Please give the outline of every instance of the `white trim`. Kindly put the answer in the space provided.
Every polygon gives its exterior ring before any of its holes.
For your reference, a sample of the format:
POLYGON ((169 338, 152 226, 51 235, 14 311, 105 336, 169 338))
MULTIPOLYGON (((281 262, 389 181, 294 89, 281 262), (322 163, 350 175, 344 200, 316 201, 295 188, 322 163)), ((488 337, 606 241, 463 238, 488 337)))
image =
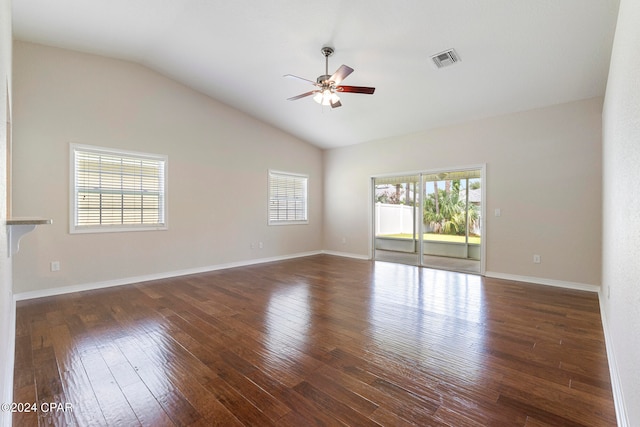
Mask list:
POLYGON ((312 251, 301 253, 265 258, 247 260, 228 263, 160 273, 147 275, 130 277, 106 281, 89 283, 48 289, 33 291, 22 292, 14 295, 15 301, 19 301, 65 294, 132 284, 149 281, 201 273, 265 263, 285 260, 316 255, 323 253, 322 251, 312 251))
POLYGON ((300 173, 282 171, 269 169, 268 171, 267 206, 267 225, 271 226, 294 225, 304 225, 309 224, 309 175, 300 173), (271 200, 272 176, 288 177, 292 177, 304 179, 304 197, 305 211, 304 213, 305 219, 285 220, 271 220, 271 200))
POLYGON ((487 176, 487 164, 483 163, 481 166, 481 232, 481 253, 480 268, 481 266, 480 275, 486 275, 487 242, 488 233, 486 224, 487 218, 487 207, 488 203, 486 191, 488 187, 487 176))
MULTIPOLYGON (((2 386, 2 403, 9 402, 13 402, 13 383, 15 364, 15 352, 16 330, 16 302, 11 290, 9 295, 10 311, 8 345, 6 359, 4 368, 6 375, 5 382, 2 386)), ((12 413, 9 411, 0 411, 0 425, 8 427, 12 426, 12 413)))
POLYGON ((371 260, 371 256, 370 256, 359 254, 344 252, 329 250, 322 250, 321 253, 324 254, 342 257, 363 260, 371 260))
POLYGON ((484 276, 488 277, 551 286, 563 288, 594 292, 598 294, 601 322, 605 339, 605 345, 607 356, 614 403, 618 427, 630 427, 626 409, 622 386, 616 361, 615 352, 612 339, 610 335, 606 315, 603 309, 603 305, 604 297, 600 286, 594 285, 540 278, 528 276, 522 276, 487 271, 484 276))
MULTIPOLYGON (((371 257, 367 255, 329 250, 317 250, 273 257, 253 259, 193 268, 125 278, 55 288, 17 293, 13 297, 14 301, 18 301, 84 291, 124 285, 200 273, 272 262, 323 254, 363 260, 371 260, 371 257)), ((492 278, 536 284, 599 293, 600 287, 595 285, 526 276, 487 271, 484 276, 492 278)), ((15 330, 15 305, 13 311, 13 320, 15 330)))
MULTIPOLYGON (((161 273, 64 287, 43 290, 24 292, 13 295, 10 318, 10 356, 6 362, 7 372, 13 372, 14 368, 15 346, 15 328, 16 302, 18 301, 71 293, 139 283, 147 281, 156 280, 246 266, 323 254, 362 260, 372 260, 366 255, 328 250, 320 250, 266 258, 255 259, 161 273)), ((619 427, 630 427, 626 412, 621 384, 619 377, 612 340, 610 336, 605 314, 602 308, 603 297, 600 286, 526 276, 508 274, 488 271, 484 276, 493 278, 593 292, 597 293, 599 297, 601 316, 614 399, 615 409, 619 427)), ((13 382, 9 381, 4 386, 4 398, 12 402, 13 382)))
MULTIPOLYGON (((481 170, 481 197, 482 201, 481 206, 481 225, 482 235, 481 244, 480 275, 486 275, 486 253, 487 229, 486 225, 487 215, 487 198, 486 194, 487 184, 487 163, 482 163, 464 166, 410 171, 392 173, 374 174, 369 176, 370 181, 369 188, 368 219, 370 232, 368 237, 369 241, 370 260, 374 258, 375 250, 374 213, 373 209, 375 193, 374 188, 376 178, 401 177, 416 175, 420 176, 436 174, 446 172, 459 172, 477 170, 481 170)), ((422 206, 424 202, 423 197, 424 189, 421 188, 419 204, 422 206)), ((420 244, 420 258, 422 258, 422 247, 420 244)), ((420 187, 423 184, 421 179, 420 187)), ((419 262, 419 266, 424 266, 419 262)))
POLYGON ((605 298, 601 289, 598 293, 599 299, 601 319, 605 340, 605 346, 606 350, 615 409, 617 421, 617 425, 620 427, 627 427, 631 426, 628 417, 625 404, 622 385, 620 379, 619 371, 617 366, 615 354, 616 354, 613 343, 613 339, 610 335, 606 315, 603 309, 604 305, 603 301, 605 298))
POLYGON ((524 276, 488 271, 486 271, 484 276, 492 278, 515 281, 541 285, 585 291, 597 293, 600 291, 600 286, 588 284, 550 279, 530 276, 524 276))
POLYGON ((367 215, 369 231, 368 236, 368 251, 369 259, 373 259, 375 255, 375 234, 376 218, 374 218, 375 214, 375 179, 372 175, 370 178, 369 176, 368 194, 367 211, 368 209, 367 215))
MULTIPOLYGON (((214 265, 147 275, 137 276, 111 280, 41 290, 22 292, 14 295, 14 301, 19 301, 65 294, 106 288, 134 284, 149 281, 202 273, 233 268, 286 260, 322 254, 330 255, 363 260, 371 260, 365 255, 332 251, 319 250, 266 258, 254 259, 214 265)), ((15 323, 13 329, 15 335, 15 323)), ((15 313, 15 303, 14 305, 14 315, 15 313)))
POLYGON ((145 231, 161 231, 168 230, 168 212, 169 208, 168 193, 169 174, 168 156, 163 154, 146 153, 116 148, 112 148, 88 145, 71 142, 69 145, 69 188, 69 234, 116 232, 145 231), (151 160, 153 161, 162 162, 164 179, 163 188, 163 222, 160 224, 144 225, 140 224, 128 225, 102 225, 80 226, 76 225, 77 219, 76 180, 76 151, 87 152, 151 160))
MULTIPOLYGON (((10 318, 10 356, 6 362, 7 372, 14 373, 15 353, 16 301, 25 300, 125 285, 149 281, 239 267, 298 258, 322 254, 364 260, 371 260, 370 256, 359 254, 327 250, 320 250, 266 258, 248 260, 148 275, 50 289, 18 293, 13 295, 10 318)), ((612 342, 609 332, 606 316, 602 308, 603 295, 600 286, 526 276, 516 275, 487 271, 484 276, 493 278, 593 292, 597 293, 599 298, 601 318, 610 373, 615 409, 619 427, 630 427, 626 410, 612 342)), ((4 397, 8 403, 12 401, 13 389, 12 375, 4 386, 4 397)), ((8 426, 12 424, 9 416, 9 424, 2 424, 8 426)), ((2 422, 6 423, 6 419, 2 422)))

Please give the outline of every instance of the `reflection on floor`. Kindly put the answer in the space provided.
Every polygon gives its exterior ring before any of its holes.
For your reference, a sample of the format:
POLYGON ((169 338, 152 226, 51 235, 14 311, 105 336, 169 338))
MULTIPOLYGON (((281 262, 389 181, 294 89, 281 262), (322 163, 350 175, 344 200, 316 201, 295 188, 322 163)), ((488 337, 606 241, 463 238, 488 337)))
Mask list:
MULTIPOLYGON (((467 273, 477 274, 481 274, 480 264, 479 260, 445 257, 425 255, 423 265, 427 267, 467 273)), ((393 262, 402 264, 417 265, 418 254, 412 253, 383 250, 376 249, 375 254, 375 259, 379 261, 393 262)))

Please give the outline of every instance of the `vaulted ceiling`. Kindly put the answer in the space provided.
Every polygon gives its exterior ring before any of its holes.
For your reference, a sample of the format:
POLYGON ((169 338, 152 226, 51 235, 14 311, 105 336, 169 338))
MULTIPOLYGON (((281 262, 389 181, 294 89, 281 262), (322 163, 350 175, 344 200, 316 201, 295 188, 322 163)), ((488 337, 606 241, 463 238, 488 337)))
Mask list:
POLYGON ((13 0, 13 32, 16 39, 113 57, 138 62, 233 107, 322 148, 344 146, 502 114, 604 95, 619 0, 328 0, 321 2, 294 0, 13 0), (313 81, 325 71, 321 47, 328 45, 336 48, 329 60, 329 75, 343 63, 355 69, 343 84, 376 87, 375 95, 341 94, 342 108, 321 107, 309 97, 295 101, 285 99, 315 88, 306 82, 282 77, 290 73, 313 81), (446 68, 436 69, 430 56, 453 47, 462 61, 446 68))

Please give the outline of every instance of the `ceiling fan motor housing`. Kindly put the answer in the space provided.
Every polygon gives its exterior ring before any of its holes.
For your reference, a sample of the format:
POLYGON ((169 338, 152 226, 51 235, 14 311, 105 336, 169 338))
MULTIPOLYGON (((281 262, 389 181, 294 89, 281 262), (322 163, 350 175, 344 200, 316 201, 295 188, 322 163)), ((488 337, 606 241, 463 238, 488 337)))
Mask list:
POLYGON ((322 84, 330 79, 331 75, 322 75, 317 78, 317 82, 318 84, 322 84))

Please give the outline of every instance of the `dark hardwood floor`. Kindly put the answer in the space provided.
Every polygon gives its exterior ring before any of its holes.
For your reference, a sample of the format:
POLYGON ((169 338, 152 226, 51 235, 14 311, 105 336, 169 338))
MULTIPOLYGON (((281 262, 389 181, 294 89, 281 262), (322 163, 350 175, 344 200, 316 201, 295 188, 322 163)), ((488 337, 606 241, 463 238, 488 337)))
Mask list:
POLYGON ((616 422, 597 294, 581 292, 389 263, 364 261, 323 255, 21 302, 17 306, 16 357, 14 385, 14 402, 35 403, 36 412, 13 413, 14 425, 147 426, 198 425, 271 425, 506 426, 614 426, 616 422))

